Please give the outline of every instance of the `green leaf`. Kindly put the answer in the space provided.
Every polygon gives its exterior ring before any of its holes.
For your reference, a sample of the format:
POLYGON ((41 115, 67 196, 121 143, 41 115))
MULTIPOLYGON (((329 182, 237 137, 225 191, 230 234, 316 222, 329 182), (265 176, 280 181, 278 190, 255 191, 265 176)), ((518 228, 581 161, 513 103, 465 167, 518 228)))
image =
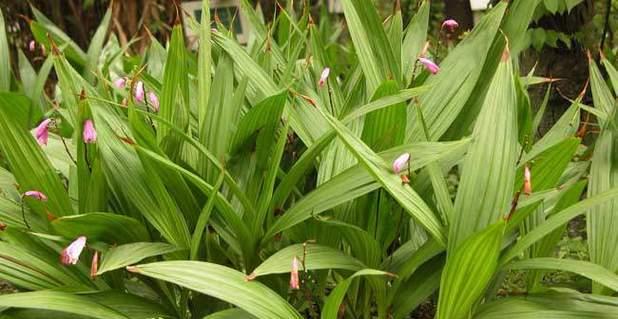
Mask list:
POLYGON ((402 183, 400 177, 392 172, 389 164, 383 159, 375 153, 343 124, 323 111, 318 109, 329 124, 337 133, 339 137, 349 150, 369 173, 385 188, 404 209, 422 225, 426 228, 429 233, 441 244, 446 244, 445 230, 444 227, 439 220, 427 205, 415 191, 408 185, 402 183))
POLYGON ((112 11, 111 6, 110 6, 103 17, 100 24, 92 38, 90 40, 90 44, 88 48, 87 55, 87 59, 85 71, 84 76, 86 80, 92 83, 96 75, 99 62, 101 55, 102 50, 105 43, 105 38, 108 32, 109 27, 111 19, 112 11))
POLYGON ((11 64, 8 43, 7 35, 4 17, 2 10, 0 10, 0 74, 0 91, 9 91, 11 82, 11 64))
MULTIPOLYGON (((595 263, 603 266, 612 271, 618 271, 618 248, 615 243, 618 242, 618 234, 616 231, 616 225, 618 225, 618 200, 614 200, 589 210, 586 220, 590 260, 595 263)), ((588 197, 592 197, 596 195, 612 189, 618 187, 618 129, 615 125, 610 125, 604 129, 602 129, 594 147, 594 151, 591 162, 588 189, 588 197)), ((597 293, 602 293, 595 284, 592 290, 597 293)), ((617 112, 615 117, 618 118, 618 112, 617 112)))
POLYGON ((400 66, 397 65, 388 39, 374 5, 370 0, 343 0, 342 3, 349 31, 356 50, 359 62, 363 70, 367 84, 367 90, 371 94, 388 78, 394 79, 397 83, 401 82, 400 66))
MULTIPOLYGON (((358 164, 353 167, 334 177, 305 196, 283 214, 271 227, 265 236, 263 241, 270 238, 279 232, 289 228, 313 216, 338 205, 359 197, 379 188, 380 186, 366 169, 362 165, 358 164)), ((392 160, 404 152, 414 154, 410 161, 410 169, 415 170, 442 158, 456 157, 460 156, 466 151, 469 140, 462 140, 457 142, 435 143, 418 143, 399 146, 380 154, 385 159, 392 160)), ((398 181, 398 187, 402 182, 398 181)))
POLYGON ((539 225, 533 230, 518 240, 514 246, 504 253, 500 260, 500 265, 504 265, 520 254, 526 249, 559 227, 563 225, 573 218, 584 213, 588 210, 597 206, 618 198, 618 188, 614 188, 581 201, 561 211, 556 213, 549 219, 545 222, 539 225))
MULTIPOLYGON (((406 116, 407 112, 405 103, 400 103, 390 107, 372 112, 366 115, 361 138, 372 149, 377 152, 402 144, 404 139, 406 126, 406 116)), ((382 97, 398 93, 397 83, 391 80, 385 82, 378 87, 372 99, 374 101, 382 97)))
POLYGON ((331 292, 328 296, 326 300, 322 309, 321 318, 326 319, 337 319, 340 306, 346 294, 348 289, 352 283, 353 279, 362 276, 387 276, 391 274, 382 271, 370 269, 364 269, 359 271, 358 271, 351 276, 340 282, 331 292))
POLYGON ((614 95, 618 95, 618 71, 612 64, 608 59, 603 56, 602 56, 601 60, 609 76, 609 78, 613 87, 614 93, 614 95))
POLYGON ((618 275, 604 267, 590 262, 577 260, 564 259, 545 257, 547 258, 535 258, 518 261, 511 264, 507 267, 514 270, 529 269, 555 270, 572 272, 588 278, 613 290, 614 291, 618 291, 618 275))
POLYGON ((508 57, 499 66, 488 92, 472 136, 474 140, 464 161, 462 175, 455 202, 454 211, 449 229, 449 249, 455 248, 471 234, 482 230, 494 223, 507 213, 512 198, 516 164, 518 141, 516 111, 517 105, 514 78, 511 61, 508 57))
POLYGON ((448 251, 447 260, 441 280, 436 319, 462 319, 467 318, 474 305, 484 292, 498 266, 498 259, 506 225, 505 221, 500 221, 466 239, 453 251, 448 251))
POLYGON ((155 256, 162 255, 180 250, 178 248, 172 245, 164 243, 142 242, 137 242, 113 247, 102 254, 101 261, 96 275, 100 275, 106 272, 122 268, 139 262, 144 259, 155 256))
POLYGON ((241 309, 237 308, 233 308, 221 311, 209 315, 201 319, 255 319, 255 317, 250 315, 245 311, 241 309))
MULTIPOLYGON (((614 115, 615 103, 615 98, 612 94, 596 63, 593 59, 589 59, 590 84, 595 108, 599 109, 610 118, 613 113, 614 115)), ((602 118, 600 121, 602 125, 605 125, 605 122, 602 118)))
MULTIPOLYGON (((258 135, 267 134, 262 137, 257 137, 258 140, 262 138, 268 141, 274 141, 275 128, 281 116, 287 100, 287 91, 284 91, 265 99, 249 110, 241 120, 232 142, 230 149, 231 154, 237 153, 247 143, 249 138, 257 132, 259 132, 258 135)), ((263 147, 269 151, 270 147, 262 144, 263 147)), ((255 152, 260 153, 259 147, 255 152)))
POLYGON ((103 241, 112 244, 121 244, 139 241, 148 241, 150 237, 147 230, 142 223, 130 217, 112 213, 88 213, 84 214, 61 217, 53 220, 51 224, 54 230, 59 234, 70 239, 83 235, 90 240, 103 241))
POLYGON ((236 306, 259 318, 279 318, 283 319, 302 318, 295 309, 276 293, 257 281, 247 281, 244 274, 230 268, 211 263, 191 261, 167 261, 136 266, 129 268, 132 272, 170 282, 195 291, 220 299, 236 306))
POLYGON ((56 216, 70 215, 73 211, 69 197, 58 175, 34 138, 26 129, 16 123, 11 115, 17 102, 15 98, 2 95, 0 99, 0 147, 4 158, 8 164, 17 182, 20 186, 20 193, 30 190, 38 190, 47 195, 49 201, 43 202, 27 199, 27 203, 41 216, 47 216, 47 211, 56 216))
MULTIPOLYGON (((451 51, 440 65, 441 69, 437 75, 429 77, 425 84, 432 85, 430 91, 420 97, 420 101, 427 126, 430 132, 429 140, 434 141, 439 139, 447 130, 455 120, 465 105, 482 73, 482 68, 489 52, 492 41, 496 37, 507 3, 501 2, 482 18, 471 33, 451 51)), ((411 110, 408 113, 408 131, 406 142, 418 140, 423 134, 423 130, 417 124, 415 111, 411 110)))
POLYGON ((402 71, 406 87, 410 83, 413 77, 415 63, 417 58, 421 52, 427 38, 427 34, 429 25, 430 7, 429 1, 423 1, 417 12, 412 18, 406 29, 401 51, 402 71))
POLYGON ((330 269, 343 269, 355 271, 365 268, 363 264, 355 258, 345 254, 338 250, 325 246, 308 243, 289 246, 279 251, 267 259, 255 269, 250 276, 252 278, 271 274, 290 273, 293 259, 295 256, 304 264, 305 270, 330 269))
POLYGON ((104 306, 85 297, 67 293, 54 291, 43 291, 17 293, 0 295, 0 306, 8 307, 40 309, 54 311, 59 311, 74 314, 81 315, 92 318, 109 319, 127 319, 130 318, 111 308, 104 306))
MULTIPOLYGON (((189 118, 189 90, 188 86, 187 59, 182 26, 177 25, 173 28, 169 48, 168 55, 165 66, 163 80, 163 88, 161 94, 159 115, 173 124, 177 127, 183 130, 188 126, 189 118)), ((157 139, 160 142, 170 134, 170 129, 166 126, 162 126, 157 129, 157 139)), ((178 147, 176 139, 169 140, 167 146, 172 147, 165 150, 171 152, 178 147)))
MULTIPOLYGON (((198 54, 198 68, 197 72, 198 84, 198 123, 199 131, 202 132, 208 128, 205 126, 208 113, 211 83, 211 67, 212 63, 211 50, 211 29, 210 6, 210 1, 204 0, 202 2, 199 36, 199 42, 200 46, 198 54)), ((201 140, 204 145, 206 140, 201 140)), ((205 136, 207 135, 200 134, 200 136, 205 136)))

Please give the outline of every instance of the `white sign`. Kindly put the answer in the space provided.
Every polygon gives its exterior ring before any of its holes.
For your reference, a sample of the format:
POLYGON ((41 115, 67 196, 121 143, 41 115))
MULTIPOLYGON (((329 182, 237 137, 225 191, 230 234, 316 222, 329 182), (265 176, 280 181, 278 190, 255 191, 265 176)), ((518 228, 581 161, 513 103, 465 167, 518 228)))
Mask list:
POLYGON ((491 0, 470 0, 471 9, 474 11, 485 10, 488 8, 490 1, 491 0))

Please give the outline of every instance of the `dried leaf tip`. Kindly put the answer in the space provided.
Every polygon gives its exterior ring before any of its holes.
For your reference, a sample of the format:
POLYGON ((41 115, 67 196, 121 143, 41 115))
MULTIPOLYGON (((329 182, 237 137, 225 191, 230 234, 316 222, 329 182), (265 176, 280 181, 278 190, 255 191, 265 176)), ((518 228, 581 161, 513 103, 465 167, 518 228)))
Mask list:
POLYGON ((257 277, 255 273, 252 273, 246 276, 245 277, 245 281, 248 282, 253 280, 257 277))
POLYGON ((508 47, 508 40, 507 38, 507 43, 504 50, 503 49, 502 57, 501 61, 504 62, 508 61, 509 58, 510 60, 510 51, 508 47))
POLYGON ((140 271, 138 267, 134 266, 128 266, 127 265, 126 270, 133 273, 139 273, 140 271))

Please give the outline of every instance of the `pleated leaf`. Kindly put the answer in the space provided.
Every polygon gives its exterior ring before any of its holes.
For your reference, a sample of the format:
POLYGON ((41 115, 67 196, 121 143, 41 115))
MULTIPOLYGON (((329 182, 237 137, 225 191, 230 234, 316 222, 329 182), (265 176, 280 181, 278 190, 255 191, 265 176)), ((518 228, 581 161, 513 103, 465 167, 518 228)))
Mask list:
POLYGON ((353 257, 345 254, 339 250, 324 246, 309 243, 307 244, 300 244, 289 246, 279 251, 268 258, 254 270, 250 276, 255 277, 271 274, 290 273, 293 259, 296 256, 301 263, 304 257, 305 270, 330 269, 343 269, 355 271, 362 269, 365 265, 353 257))
POLYGON ((170 282, 189 289, 220 299, 236 306, 259 318, 279 318, 283 319, 302 318, 295 309, 276 293, 257 281, 248 281, 243 273, 227 267, 211 263, 191 261, 168 261, 141 265, 130 268, 130 271, 146 276, 170 282))
POLYGON ((120 312, 93 301, 88 298, 77 295, 62 292, 41 290, 41 291, 16 293, 14 294, 5 294, 0 296, 0 306, 6 307, 39 309, 53 311, 58 311, 73 314, 82 315, 90 318, 109 319, 126 319, 130 318, 120 312))
POLYGON ((81 235, 86 236, 89 240, 102 241, 112 244, 120 244, 138 241, 147 241, 150 237, 147 230, 143 224, 134 218, 118 214, 110 213, 89 213, 85 214, 62 217, 53 220, 51 224, 54 230, 59 234, 70 239, 75 238, 81 235))
POLYGON ((467 238, 454 250, 449 250, 445 267, 441 279, 436 319, 463 319, 468 318, 469 313, 474 305, 482 295, 497 269, 500 250, 506 225, 505 221, 501 221, 467 238))
POLYGON ((113 247, 102 254, 97 275, 100 275, 106 272, 126 267, 137 263, 144 259, 155 256, 167 254, 178 250, 178 248, 172 245, 164 243, 146 242, 137 242, 113 247))
POLYGON ((517 157, 517 144, 518 140, 516 110, 517 104, 511 59, 507 57, 499 65, 476 123, 473 135, 473 141, 464 162, 462 175, 455 202, 454 211, 449 230, 449 249, 455 248, 464 240, 473 233, 477 232, 494 223, 507 213, 512 196, 515 177, 515 168, 517 157))

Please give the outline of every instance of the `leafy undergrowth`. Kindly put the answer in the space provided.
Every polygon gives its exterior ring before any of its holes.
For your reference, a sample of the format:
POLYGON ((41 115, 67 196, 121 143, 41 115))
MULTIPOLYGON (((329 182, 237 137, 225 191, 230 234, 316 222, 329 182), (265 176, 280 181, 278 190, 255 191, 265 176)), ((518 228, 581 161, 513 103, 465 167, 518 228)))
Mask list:
POLYGON ((589 57, 592 105, 582 104, 588 88, 569 100, 570 107, 543 136, 536 134, 549 100, 533 106, 527 90, 541 85, 550 95, 552 79, 518 72, 519 56, 527 41, 524 36, 540 0, 499 2, 463 39, 453 39, 457 21, 445 21, 438 39, 427 45, 429 2, 421 1, 410 23, 405 27, 400 10, 383 20, 369 0, 343 0, 345 28, 325 12, 319 18, 284 6, 268 26, 248 1, 241 1, 242 13, 251 27, 244 46, 217 19, 209 16, 209 1, 203 1, 201 22, 186 16, 186 25, 196 36, 189 45, 181 25, 174 26, 168 43, 152 42, 143 55, 130 55, 110 30, 112 12, 108 11, 86 52, 34 8, 31 24, 35 50, 45 61, 37 71, 21 53, 12 72, 3 28, 0 32, 0 276, 20 291, 0 295, 1 319, 54 317, 122 319, 179 318, 421 318, 456 319, 599 318, 618 311, 618 258, 617 115, 618 72, 607 59, 589 57), (49 78, 58 79, 54 90, 43 92, 49 78), (590 134, 595 143, 581 143, 590 134))

